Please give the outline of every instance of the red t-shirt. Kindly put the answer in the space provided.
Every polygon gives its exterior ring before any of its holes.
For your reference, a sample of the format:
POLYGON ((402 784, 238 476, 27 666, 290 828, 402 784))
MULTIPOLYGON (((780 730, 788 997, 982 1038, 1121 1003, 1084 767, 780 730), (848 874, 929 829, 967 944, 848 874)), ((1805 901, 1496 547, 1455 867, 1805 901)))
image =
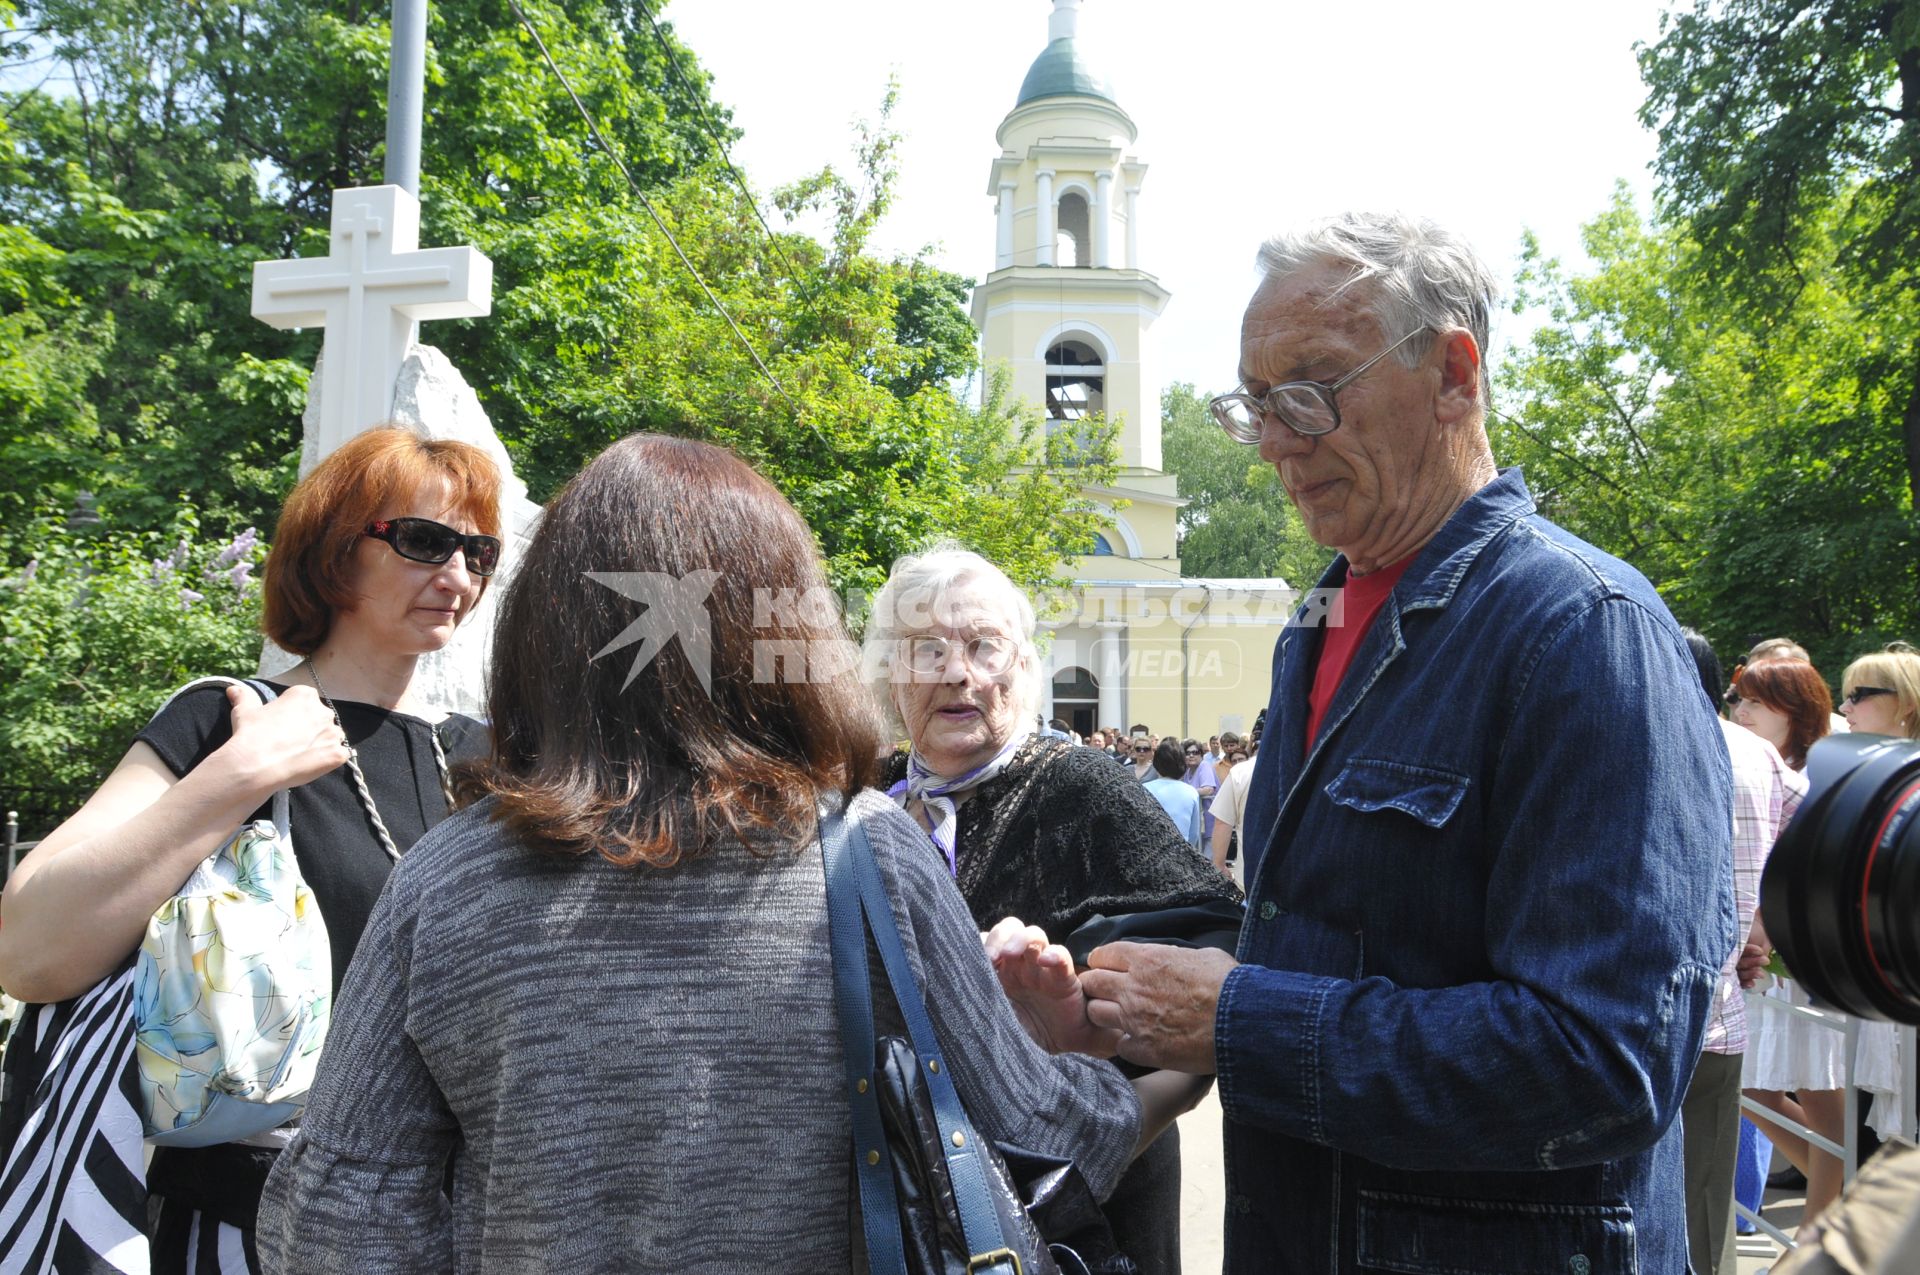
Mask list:
POLYGON ((1395 563, 1363 576, 1348 575, 1345 591, 1342 624, 1328 625, 1319 654, 1310 691, 1306 746, 1310 751, 1337 690, 1355 655, 1380 610, 1413 559, 1413 554, 1395 563))

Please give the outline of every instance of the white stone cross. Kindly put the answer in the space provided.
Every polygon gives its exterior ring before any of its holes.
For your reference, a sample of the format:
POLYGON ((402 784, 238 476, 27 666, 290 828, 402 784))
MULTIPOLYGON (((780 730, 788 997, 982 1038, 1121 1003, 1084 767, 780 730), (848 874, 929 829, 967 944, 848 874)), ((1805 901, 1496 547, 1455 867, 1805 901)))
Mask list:
POLYGON ((492 263, 471 246, 419 250, 419 203, 398 185, 336 189, 331 212, 331 253, 326 257, 254 263, 252 314, 277 328, 324 327, 315 444, 320 459, 358 433, 387 420, 392 412, 396 379, 414 339, 418 320, 484 316, 491 312, 492 263))

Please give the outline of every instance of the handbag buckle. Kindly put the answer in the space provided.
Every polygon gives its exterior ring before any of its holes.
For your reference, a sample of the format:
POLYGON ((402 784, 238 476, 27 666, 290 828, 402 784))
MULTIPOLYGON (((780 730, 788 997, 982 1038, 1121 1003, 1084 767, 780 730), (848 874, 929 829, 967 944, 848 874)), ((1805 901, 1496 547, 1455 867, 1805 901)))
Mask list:
POLYGON ((1019 1255, 1009 1248, 1003 1248, 972 1256, 968 1262, 967 1269, 968 1275, 975 1275, 980 1272, 1011 1271, 1011 1275, 1024 1275, 1019 1255))

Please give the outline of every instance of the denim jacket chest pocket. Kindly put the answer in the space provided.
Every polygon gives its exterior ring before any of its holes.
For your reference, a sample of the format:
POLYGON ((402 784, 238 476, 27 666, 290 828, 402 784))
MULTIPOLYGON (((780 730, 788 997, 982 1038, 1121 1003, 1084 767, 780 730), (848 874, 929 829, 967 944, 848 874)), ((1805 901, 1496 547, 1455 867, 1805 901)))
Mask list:
POLYGON ((1470 785, 1467 776, 1431 766, 1369 758, 1356 758, 1348 761, 1325 787, 1325 795, 1336 804, 1364 814, 1397 810, 1431 829, 1441 829, 1460 807, 1470 785))

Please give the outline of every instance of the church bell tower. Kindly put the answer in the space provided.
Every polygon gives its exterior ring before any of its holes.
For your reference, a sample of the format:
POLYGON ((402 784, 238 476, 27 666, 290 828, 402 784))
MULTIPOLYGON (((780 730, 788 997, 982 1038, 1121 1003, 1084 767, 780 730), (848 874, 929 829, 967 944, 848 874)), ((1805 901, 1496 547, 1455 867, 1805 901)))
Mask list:
POLYGON ((1142 267, 1141 193, 1148 167, 1130 153, 1138 132, 1108 81, 1092 67, 1076 38, 1081 0, 1053 0, 1046 45, 1027 72, 1013 107, 1000 124, 986 193, 996 200, 995 268, 973 292, 972 310, 985 364, 1009 369, 1012 393, 1043 407, 1049 432, 1072 428, 1073 421, 1097 413, 1117 422, 1120 475, 1113 490, 1089 490, 1095 501, 1126 500, 1113 535, 1103 536, 1099 555, 1155 561, 1161 571, 1178 569, 1174 516, 1180 505, 1173 477, 1161 473, 1160 384, 1151 360, 1146 334, 1171 295, 1142 267))

